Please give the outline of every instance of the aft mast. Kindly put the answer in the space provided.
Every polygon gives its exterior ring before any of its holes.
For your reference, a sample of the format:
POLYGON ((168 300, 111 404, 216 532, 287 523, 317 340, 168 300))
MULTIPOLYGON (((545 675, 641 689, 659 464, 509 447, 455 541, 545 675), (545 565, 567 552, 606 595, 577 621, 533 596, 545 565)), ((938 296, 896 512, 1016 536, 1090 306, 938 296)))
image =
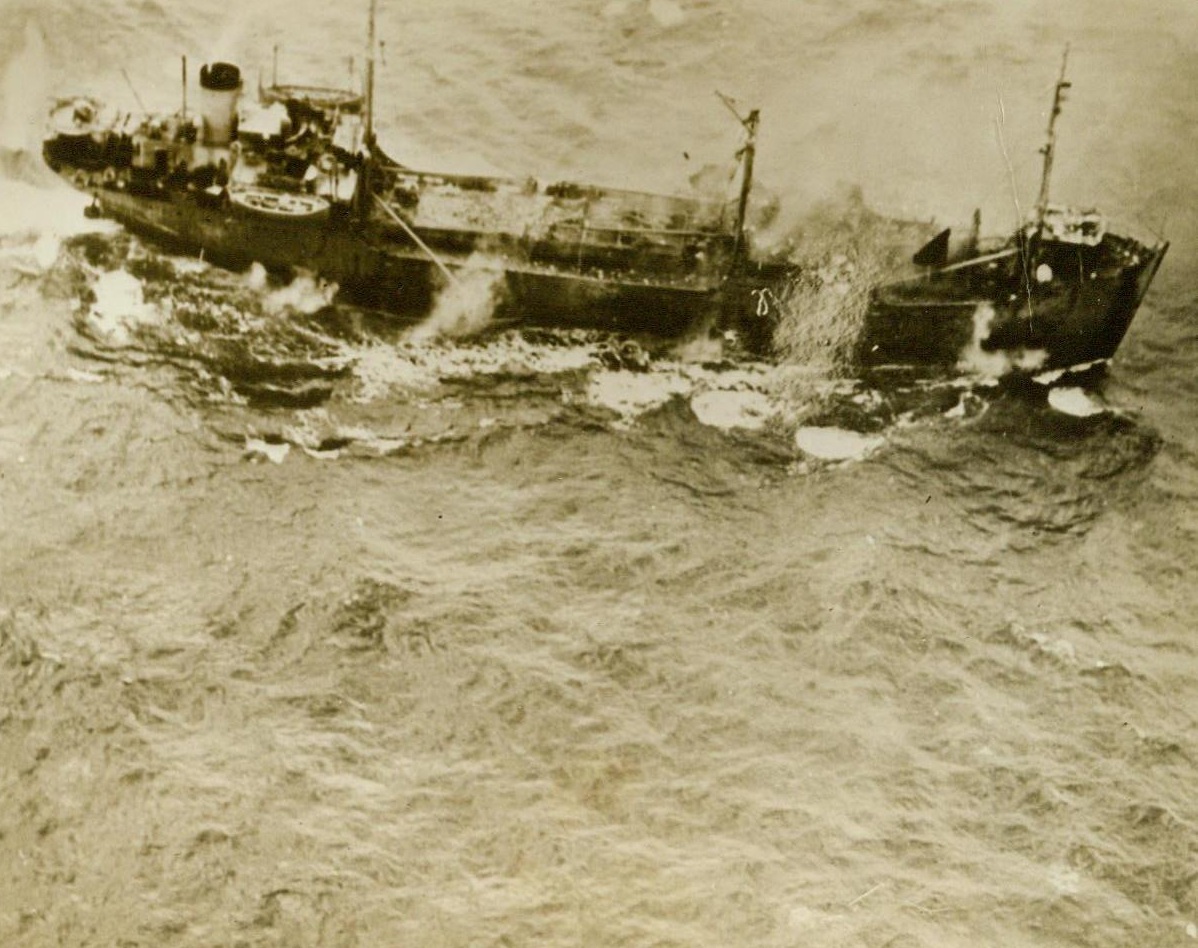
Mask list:
POLYGON ((734 260, 739 263, 748 251, 745 230, 749 197, 751 193, 756 144, 756 136, 759 125, 759 110, 753 109, 743 123, 748 136, 742 152, 743 163, 741 187, 737 205, 736 240, 734 251, 734 260))
POLYGON ((717 90, 716 94, 742 125, 746 132, 746 142, 739 153, 742 163, 741 185, 737 205, 733 259, 734 264, 739 264, 747 253, 747 243, 745 228, 749 198, 751 193, 757 134, 760 117, 759 109, 752 109, 747 118, 741 116, 730 98, 717 90))
POLYGON ((1049 201, 1049 185, 1055 150, 1055 124, 1060 113, 1066 90, 1072 86, 1065 78, 1069 47, 1066 45, 1063 57, 1060 76, 1055 87, 1053 102, 1048 124, 1046 142, 1041 151, 1044 157, 1042 176, 1036 207, 1036 222, 1038 226, 1043 224, 1049 201))

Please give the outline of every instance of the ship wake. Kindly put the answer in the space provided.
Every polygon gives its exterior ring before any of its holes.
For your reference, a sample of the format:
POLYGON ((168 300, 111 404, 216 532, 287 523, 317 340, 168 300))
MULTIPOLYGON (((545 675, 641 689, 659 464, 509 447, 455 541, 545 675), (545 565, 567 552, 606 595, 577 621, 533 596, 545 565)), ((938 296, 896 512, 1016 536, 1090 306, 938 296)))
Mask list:
MULTIPOLYGON (((993 396, 960 378, 907 381, 846 376, 813 364, 688 361, 667 350, 629 356, 626 340, 591 331, 494 329, 494 280, 484 271, 458 295, 442 298, 444 322, 429 321, 411 332, 370 311, 329 301, 331 289, 304 275, 280 287, 257 270, 238 276, 189 258, 159 256, 126 234, 75 237, 47 283, 76 298, 74 354, 107 365, 105 375, 151 377, 171 399, 182 394, 221 437, 253 459, 372 457, 408 453, 434 444, 490 444, 532 430, 614 431, 634 439, 697 436, 697 431, 725 433, 729 451, 746 451, 774 470, 794 472, 873 459, 912 425, 971 424, 993 396), (466 338, 450 338, 471 305, 487 317, 466 338)), ((853 292, 836 290, 838 275, 825 276, 821 290, 843 302, 853 292)))

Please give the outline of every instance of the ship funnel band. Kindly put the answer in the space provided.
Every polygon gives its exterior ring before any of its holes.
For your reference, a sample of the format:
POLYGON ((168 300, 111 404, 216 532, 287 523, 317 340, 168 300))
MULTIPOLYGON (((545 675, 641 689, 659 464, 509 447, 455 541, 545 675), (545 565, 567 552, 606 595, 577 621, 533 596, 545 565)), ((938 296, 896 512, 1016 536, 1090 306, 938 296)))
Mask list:
POLYGON ((241 76, 239 68, 231 63, 217 62, 210 65, 203 65, 200 71, 200 84, 203 89, 215 91, 229 91, 239 89, 241 84, 241 76))

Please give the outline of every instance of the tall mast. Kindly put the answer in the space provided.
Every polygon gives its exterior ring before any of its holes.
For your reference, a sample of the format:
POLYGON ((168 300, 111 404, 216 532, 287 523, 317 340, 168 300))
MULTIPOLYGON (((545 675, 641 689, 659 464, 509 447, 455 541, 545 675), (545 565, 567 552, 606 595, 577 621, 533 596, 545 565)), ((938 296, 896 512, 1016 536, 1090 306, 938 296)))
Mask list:
POLYGON ((374 81, 376 38, 376 14, 377 0, 370 0, 369 12, 364 103, 365 114, 364 127, 364 142, 368 148, 372 148, 374 139, 373 124, 374 98, 374 81))
POLYGON ((1042 223, 1049 201, 1049 187, 1055 149, 1055 122, 1061 111, 1065 92, 1071 85, 1065 78, 1069 47, 1067 43, 1064 52, 1060 76, 1055 87, 1052 109, 1049 117, 1046 142, 1041 151, 1044 157, 1041 184, 1036 206, 1036 215, 1037 223, 1042 223))
POLYGON ((716 95, 746 130, 746 143, 738 154, 742 161, 741 187, 737 205, 733 259, 734 263, 738 263, 747 250, 747 242, 745 238, 745 224, 749 198, 752 187, 752 179, 756 145, 756 137, 759 124, 759 109, 751 110, 747 118, 742 117, 737 110, 733 100, 717 90, 716 95))
POLYGON ((369 216, 372 206, 373 187, 371 179, 372 164, 374 157, 374 131, 373 127, 375 50, 376 46, 376 12, 377 0, 370 0, 369 9, 364 91, 364 114, 362 146, 365 152, 360 169, 355 194, 355 202, 357 213, 364 219, 369 216))
POLYGON ((756 136, 759 124, 759 110, 755 109, 749 113, 748 119, 742 120, 747 134, 746 143, 742 150, 742 176, 740 192, 738 200, 734 252, 734 260, 738 261, 747 251, 747 242, 745 236, 745 224, 747 216, 748 203, 751 192, 756 143, 756 136))

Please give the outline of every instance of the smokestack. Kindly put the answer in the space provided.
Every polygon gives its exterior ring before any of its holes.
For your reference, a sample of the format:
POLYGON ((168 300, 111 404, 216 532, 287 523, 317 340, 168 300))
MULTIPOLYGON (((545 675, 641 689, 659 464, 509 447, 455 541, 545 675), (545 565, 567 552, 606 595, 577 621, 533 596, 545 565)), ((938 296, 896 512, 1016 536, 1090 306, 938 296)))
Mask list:
POLYGON ((231 140, 234 120, 236 115, 237 100, 242 84, 239 68, 229 63, 219 62, 203 66, 200 71, 200 112, 203 124, 203 144, 213 146, 228 145, 231 140))

